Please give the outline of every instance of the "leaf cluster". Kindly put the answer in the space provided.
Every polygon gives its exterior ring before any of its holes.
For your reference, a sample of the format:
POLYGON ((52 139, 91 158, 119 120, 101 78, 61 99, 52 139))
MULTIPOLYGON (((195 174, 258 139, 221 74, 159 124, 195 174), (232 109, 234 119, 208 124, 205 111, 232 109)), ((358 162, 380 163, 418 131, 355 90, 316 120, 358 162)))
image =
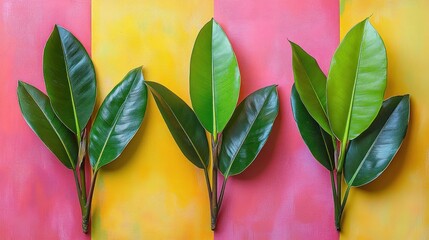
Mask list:
POLYGON ((351 187, 358 187, 369 183, 378 177, 387 167, 399 149, 407 131, 410 113, 410 103, 409 95, 395 96, 383 101, 387 80, 387 59, 386 50, 382 39, 379 34, 370 23, 369 19, 365 19, 350 30, 341 42, 334 54, 327 78, 315 59, 295 43, 291 42, 294 77, 295 82, 292 88, 291 97, 292 111, 299 130, 304 141, 313 155, 331 174, 337 230, 340 230, 341 218, 348 196, 351 187), (341 186, 343 175, 348 186, 343 197, 341 186))
POLYGON ((109 93, 99 109, 92 123, 91 119, 94 113, 96 98, 96 76, 93 63, 84 47, 74 35, 56 24, 45 46, 43 60, 43 71, 47 95, 30 84, 19 81, 17 91, 20 108, 27 123, 62 164, 73 171, 83 218, 83 231, 87 233, 92 198, 96 179, 99 169, 118 158, 124 149, 136 133, 142 123, 145 112, 147 99, 147 89, 143 78, 141 66, 131 70, 117 86, 109 93), (92 168, 92 178, 89 192, 86 191, 85 170, 85 163, 88 159, 92 168))

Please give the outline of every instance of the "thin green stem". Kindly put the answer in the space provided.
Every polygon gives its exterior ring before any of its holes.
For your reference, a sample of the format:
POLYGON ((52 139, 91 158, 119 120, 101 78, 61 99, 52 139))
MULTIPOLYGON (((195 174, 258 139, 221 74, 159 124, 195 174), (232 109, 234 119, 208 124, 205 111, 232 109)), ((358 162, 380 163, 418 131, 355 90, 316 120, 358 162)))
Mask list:
POLYGON ((342 215, 344 209, 348 198, 351 187, 352 186, 348 185, 344 196, 343 200, 341 204, 341 210, 340 215, 342 215))
POLYGON ((334 170, 330 171, 331 183, 333 198, 335 209, 336 214, 334 215, 337 215, 338 207, 337 197, 336 186, 335 182, 334 171, 332 171, 334 170))
POLYGON ((87 196, 86 195, 86 183, 85 174, 86 176, 85 171, 85 163, 84 161, 81 165, 79 170, 80 174, 81 190, 81 192, 82 198, 86 200, 87 196))
POLYGON ((349 194, 350 189, 350 185, 348 185, 342 202, 341 203, 340 209, 338 214, 337 217, 337 230, 340 231, 342 217, 344 210, 349 194))
POLYGON ((218 212, 217 199, 217 178, 218 172, 217 174, 218 168, 218 161, 217 157, 218 153, 218 147, 217 136, 211 135, 212 153, 212 181, 211 202, 211 228, 213 231, 216 227, 217 217, 218 212))
POLYGON ((208 192, 209 200, 211 200, 211 193, 212 195, 211 188, 210 179, 209 177, 208 170, 206 169, 204 169, 204 173, 207 187, 208 192))
POLYGON ((84 214, 84 210, 85 204, 83 201, 81 193, 81 189, 78 177, 77 172, 74 168, 73 170, 74 178, 75 179, 76 187, 78 195, 79 202, 81 209, 82 215, 84 214))
POLYGON ((225 180, 223 181, 221 190, 219 199, 218 204, 218 209, 220 210, 223 200, 224 193, 226 186, 226 184, 228 179, 227 177, 223 179, 225 180))
POLYGON ((340 150, 340 154, 338 162, 337 171, 337 172, 341 173, 343 169, 344 162, 345 156, 347 145, 347 141, 342 141, 341 143, 340 150))
POLYGON ((88 153, 88 140, 87 142, 88 134, 87 130, 86 128, 82 142, 80 143, 80 147, 85 149, 84 154, 82 157, 79 167, 80 177, 82 188, 82 196, 85 200, 87 196, 86 195, 86 170, 85 172, 86 158, 90 155, 86 154, 88 153))
POLYGON ((340 231, 341 229, 341 205, 340 207, 342 193, 341 189, 342 181, 342 173, 337 171, 337 205, 339 209, 338 208, 335 221, 336 225, 337 231, 340 231))
POLYGON ((94 190, 94 189, 96 182, 98 171, 94 172, 92 177, 91 179, 91 183, 88 195, 88 197, 85 208, 85 213, 82 220, 82 228, 84 233, 88 233, 88 228, 90 220, 91 208, 94 190))
POLYGON ((337 160, 338 159, 337 152, 337 142, 335 137, 332 137, 332 142, 334 150, 334 166, 332 167, 336 168, 337 160))

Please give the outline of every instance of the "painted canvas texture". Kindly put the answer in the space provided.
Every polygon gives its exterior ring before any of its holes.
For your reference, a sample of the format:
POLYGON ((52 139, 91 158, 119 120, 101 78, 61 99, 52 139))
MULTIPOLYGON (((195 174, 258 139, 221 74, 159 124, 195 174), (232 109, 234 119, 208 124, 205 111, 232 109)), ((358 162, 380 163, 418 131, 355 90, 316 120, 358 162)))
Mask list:
POLYGON ((38 1, 34 0, 24 1, 16 1, 2 0, 0 4, 0 98, 0 188, 1 192, 0 203, 0 239, 90 239, 81 232, 81 215, 72 172, 63 166, 60 162, 43 144, 26 123, 20 112, 16 91, 18 80, 28 82, 45 92, 42 66, 43 50, 46 42, 55 24, 59 24, 73 32, 80 40, 88 51, 90 51, 90 0, 76 1, 70 0, 58 1, 54 0, 38 1))
POLYGON ((345 239, 426 239, 429 235, 429 216, 427 200, 429 195, 429 183, 427 176, 427 168, 429 143, 425 137, 429 131, 429 120, 427 115, 429 100, 426 93, 429 86, 425 72, 428 66, 426 58, 429 53, 429 46, 427 42, 429 35, 429 29, 427 25, 429 18, 425 10, 429 8, 429 2, 424 0, 408 1, 392 0, 394 1, 382 0, 369 1, 365 0, 343 0, 341 4, 341 16, 340 21, 341 37, 343 37, 354 24, 368 17, 383 39, 386 46, 388 58, 388 77, 386 97, 402 94, 410 93, 411 109, 410 121, 407 136, 394 160, 382 175, 372 183, 361 188, 352 189, 346 208, 346 213, 343 220, 343 227, 340 238, 345 239))
MULTIPOLYGON (((149 95, 145 118, 142 126, 119 159, 101 170, 94 197, 92 231, 92 239, 213 239, 213 233, 210 229, 210 214, 204 175, 185 158, 174 141, 152 97, 149 95)), ((145 79, 161 83, 172 90, 189 104, 189 62, 194 41, 199 30, 213 15, 213 1, 183 1, 179 2, 162 0, 139 1, 135 0, 118 1, 92 0, 92 36, 93 58, 97 71, 99 96, 100 100, 119 82, 129 69, 142 66, 145 79)))
POLYGON ((313 157, 302 140, 292 116, 290 101, 290 90, 293 83, 292 57, 288 40, 298 42, 317 58, 325 73, 329 67, 330 60, 339 42, 339 28, 338 1, 332 0, 302 1, 260 0, 245 2, 237 1, 215 0, 214 16, 225 29, 235 49, 242 76, 241 98, 264 85, 278 84, 280 103, 280 111, 271 135, 266 145, 256 160, 243 174, 231 178, 226 189, 224 202, 220 213, 218 227, 215 234, 216 239, 338 239, 334 224, 332 194, 330 189, 329 174, 313 157))

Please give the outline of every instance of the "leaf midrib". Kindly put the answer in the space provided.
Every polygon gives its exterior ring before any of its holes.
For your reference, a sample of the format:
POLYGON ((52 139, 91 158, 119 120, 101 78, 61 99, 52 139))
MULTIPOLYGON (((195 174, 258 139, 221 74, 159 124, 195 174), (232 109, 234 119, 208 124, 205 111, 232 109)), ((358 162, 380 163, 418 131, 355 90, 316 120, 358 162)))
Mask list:
POLYGON ((210 45, 211 51, 211 75, 212 95, 212 105, 213 123, 213 135, 215 135, 216 137, 214 138, 217 138, 217 126, 216 109, 216 91, 214 73, 214 64, 213 51, 214 31, 215 24, 212 20, 211 42, 211 47, 210 45))
POLYGON ((69 67, 67 63, 68 61, 65 51, 65 47, 62 40, 60 31, 57 27, 58 34, 60 38, 60 42, 63 54, 63 57, 65 65, 67 81, 69 87, 69 91, 71 98, 73 113, 75 121, 76 133, 78 139, 80 139, 80 127, 77 115, 76 108, 74 100, 73 90, 71 85, 71 81, 69 75, 69 67))
POLYGON ((127 94, 126 95, 125 99, 122 103, 116 115, 112 126, 107 137, 106 136, 106 141, 105 141, 99 156, 96 162, 96 164, 94 168, 95 169, 97 170, 101 158, 104 153, 104 150, 107 145, 108 142, 112 133, 116 126, 118 119, 119 121, 119 116, 120 116, 124 108, 126 101, 127 103, 128 98, 136 80, 136 76, 134 76, 134 78, 130 88, 127 94))
POLYGON ((349 182, 351 184, 347 184, 349 185, 353 184, 354 181, 363 165, 364 162, 366 162, 367 157, 375 145, 375 144, 386 126, 393 114, 396 110, 399 105, 402 101, 402 99, 394 109, 383 125, 383 126, 372 143, 370 147, 367 151, 365 155, 354 174, 352 178, 349 182))
MULTIPOLYGON (((179 125, 184 133, 191 144, 196 153, 197 153, 198 157, 206 170, 207 167, 203 160, 202 159, 201 154, 200 156, 199 152, 194 145, 193 141, 191 139, 187 133, 184 129, 183 125, 181 123, 178 119, 176 115, 172 109, 169 104, 166 104, 168 108, 172 114, 179 124, 179 125)), ((165 98, 164 98, 159 94, 156 94, 165 102, 165 98)))
POLYGON ((250 125, 251 127, 247 130, 245 135, 240 143, 239 147, 236 149, 238 149, 233 156, 233 158, 231 158, 231 163, 228 168, 225 175, 227 179, 229 177, 229 173, 235 161, 235 159, 240 151, 240 150, 243 145, 245 141, 245 140, 253 127, 253 125, 258 118, 262 110, 265 106, 267 102, 267 100, 272 93, 271 90, 267 95, 265 99, 263 104, 257 113, 256 117, 254 119, 251 123, 250 125))
POLYGON ((349 136, 350 129, 351 117, 353 106, 355 96, 355 92, 357 83, 357 81, 359 74, 359 69, 361 58, 362 45, 363 45, 366 33, 367 33, 366 28, 367 21, 366 23, 365 21, 365 27, 364 25, 363 33, 360 44, 359 48, 359 52, 357 65, 355 75, 354 81, 352 95, 351 93, 350 104, 347 119, 346 123, 346 127, 344 135, 342 141, 345 142, 348 140, 349 136))
POLYGON ((327 143, 328 144, 324 136, 323 132, 324 130, 320 127, 319 126, 320 133, 323 140, 325 149, 329 159, 329 164, 331 167, 332 168, 328 170, 332 171, 334 168, 334 167, 332 163, 335 162, 332 159, 332 157, 329 151, 328 147, 327 143))
MULTIPOLYGON (((301 66, 306 70, 304 71, 310 85, 316 97, 317 101, 318 101, 325 116, 325 119, 327 119, 327 113, 318 95, 308 74, 307 68, 306 68, 301 59, 301 57, 298 57, 299 62, 301 66)), ((325 77, 326 79, 326 76, 325 77)))
POLYGON ((64 142, 57 130, 49 118, 46 114, 42 109, 42 108, 34 98, 32 94, 24 87, 24 88, 26 91, 31 97, 31 98, 35 104, 39 107, 39 109, 45 117, 49 123, 59 139, 69 159, 69 161, 73 169, 75 167, 70 154, 64 142))

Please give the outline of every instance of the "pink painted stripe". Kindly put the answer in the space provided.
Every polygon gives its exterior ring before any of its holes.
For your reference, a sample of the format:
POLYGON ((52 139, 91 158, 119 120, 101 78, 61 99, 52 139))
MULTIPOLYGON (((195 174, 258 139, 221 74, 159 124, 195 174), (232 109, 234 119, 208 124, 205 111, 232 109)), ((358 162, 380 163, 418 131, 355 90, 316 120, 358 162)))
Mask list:
POLYGON ((228 0, 215 0, 215 18, 224 28, 229 37, 236 52, 241 70, 242 78, 241 98, 260 87, 272 84, 279 84, 281 110, 272 134, 266 146, 250 168, 241 175, 232 178, 228 183, 215 237, 217 239, 337 239, 338 235, 334 226, 334 215, 329 173, 315 161, 302 140, 292 116, 289 99, 293 78, 291 63, 291 53, 288 39, 299 44, 319 60, 322 69, 327 70, 332 55, 339 41, 339 0, 258 0, 250 1, 228 0))
POLYGON ((90 0, 46 0, 42 1, 36 0, 19 1, 13 0, 1 0, 0 5, 0 147, 0 187, 1 191, 0 204, 0 239, 90 239, 81 232, 81 216, 72 171, 68 170, 54 157, 26 124, 20 112, 16 94, 17 80, 23 80, 45 91, 43 80, 42 65, 43 48, 55 24, 59 24, 73 32, 83 43, 89 52, 90 48, 90 0))

